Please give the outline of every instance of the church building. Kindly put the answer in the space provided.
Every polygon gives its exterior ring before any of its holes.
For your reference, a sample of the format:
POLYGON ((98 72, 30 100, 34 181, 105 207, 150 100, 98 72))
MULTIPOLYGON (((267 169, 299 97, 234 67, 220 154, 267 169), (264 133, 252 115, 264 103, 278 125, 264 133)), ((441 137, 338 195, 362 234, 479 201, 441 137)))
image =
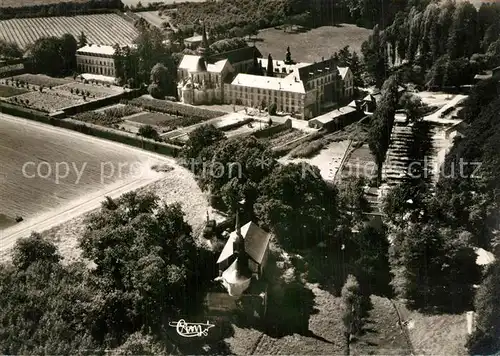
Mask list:
POLYGON ((231 233, 219 257, 217 262, 219 269, 219 276, 215 281, 220 281, 227 290, 230 296, 239 297, 249 288, 252 281, 261 279, 268 259, 269 251, 270 234, 266 232, 254 223, 249 222, 240 228, 239 218, 237 213, 235 230, 231 233))

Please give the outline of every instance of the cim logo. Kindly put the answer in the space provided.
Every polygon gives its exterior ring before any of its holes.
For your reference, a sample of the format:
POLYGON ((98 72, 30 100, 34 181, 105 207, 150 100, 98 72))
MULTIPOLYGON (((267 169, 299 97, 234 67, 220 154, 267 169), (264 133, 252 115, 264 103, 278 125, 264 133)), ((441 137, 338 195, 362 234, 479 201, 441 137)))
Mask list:
POLYGON ((189 323, 182 319, 176 322, 170 322, 168 326, 175 327, 177 332, 180 336, 187 337, 197 337, 208 336, 208 330, 216 325, 211 324, 207 321, 206 323, 189 323))

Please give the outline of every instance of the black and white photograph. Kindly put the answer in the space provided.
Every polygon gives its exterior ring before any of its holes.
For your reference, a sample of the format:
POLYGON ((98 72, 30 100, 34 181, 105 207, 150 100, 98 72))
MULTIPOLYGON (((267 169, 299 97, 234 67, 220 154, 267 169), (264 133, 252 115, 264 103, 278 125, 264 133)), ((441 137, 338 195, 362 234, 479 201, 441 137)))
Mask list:
POLYGON ((500 222, 500 0, 117 0, 0 0, 0 355, 204 355, 461 356, 500 355, 500 222))

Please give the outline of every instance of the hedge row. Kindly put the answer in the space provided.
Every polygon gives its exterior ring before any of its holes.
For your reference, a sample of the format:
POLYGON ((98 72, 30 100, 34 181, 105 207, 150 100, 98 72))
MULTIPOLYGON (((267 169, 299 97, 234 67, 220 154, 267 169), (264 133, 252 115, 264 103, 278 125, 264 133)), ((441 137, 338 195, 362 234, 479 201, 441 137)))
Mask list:
POLYGON ((227 114, 226 112, 218 111, 214 111, 202 108, 190 106, 179 103, 164 100, 149 98, 142 97, 138 97, 128 102, 129 104, 137 106, 150 111, 155 111, 183 117, 190 117, 204 119, 212 119, 227 114))
POLYGON ((4 102, 0 102, 0 112, 55 126, 80 132, 85 134, 118 142, 145 149, 146 150, 174 157, 177 157, 181 148, 170 144, 158 142, 131 134, 95 125, 85 123, 70 119, 55 119, 34 110, 18 107, 4 102))

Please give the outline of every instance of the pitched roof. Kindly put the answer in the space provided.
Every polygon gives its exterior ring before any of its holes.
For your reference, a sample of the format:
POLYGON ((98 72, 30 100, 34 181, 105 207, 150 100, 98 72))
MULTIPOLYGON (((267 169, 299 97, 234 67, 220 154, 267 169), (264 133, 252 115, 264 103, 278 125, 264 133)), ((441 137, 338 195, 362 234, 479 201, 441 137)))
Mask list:
POLYGON ((238 49, 217 54, 210 56, 210 61, 214 62, 220 60, 224 59, 228 59, 231 64, 237 63, 253 59, 255 53, 258 59, 262 57, 261 52, 257 48, 253 46, 252 47, 248 46, 250 47, 245 47, 238 49))
MULTIPOLYGON (((243 237, 246 253, 257 263, 262 263, 264 255, 269 244, 270 235, 252 222, 250 222, 241 227, 241 233, 243 237)), ((227 242, 216 263, 220 263, 226 260, 234 254, 233 247, 233 243, 236 238, 236 231, 233 231, 230 235, 227 242)))
POLYGON ((197 35, 184 39, 184 42, 201 42, 202 40, 202 36, 200 35, 197 35))
POLYGON ((309 65, 298 69, 300 80, 305 81, 309 80, 309 78, 315 76, 318 72, 331 71, 337 68, 335 59, 331 58, 320 62, 309 65))
POLYGON ((303 83, 299 80, 295 80, 293 74, 291 74, 285 78, 275 77, 270 77, 262 76, 240 73, 234 79, 231 84, 237 86, 242 86, 251 88, 255 88, 273 90, 287 92, 301 93, 305 93, 305 89, 303 83))
MULTIPOLYGON (((274 60, 273 58, 273 69, 276 74, 278 68, 279 72, 279 73, 283 73, 282 70, 284 67, 286 70, 286 74, 289 74, 295 70, 295 69, 311 65, 311 63, 299 62, 300 63, 291 64, 287 64, 282 60, 274 60)), ((266 58, 259 58, 258 61, 263 68, 267 68, 268 63, 268 59, 266 58)))
POLYGON ((223 60, 221 60, 213 64, 209 63, 208 63, 207 67, 207 71, 209 72, 216 73, 221 73, 225 66, 229 64, 229 61, 226 59, 223 60))
POLYGON ((354 108, 350 106, 345 106, 340 108, 339 108, 322 115, 311 119, 311 121, 316 121, 325 124, 334 121, 335 119, 344 115, 352 113, 356 111, 356 108, 354 108))
POLYGON ((90 44, 85 46, 78 49, 76 53, 90 53, 97 54, 110 55, 114 55, 115 51, 113 47, 114 46, 102 45, 94 45, 90 44))
POLYGON ((340 75, 342 79, 345 79, 345 77, 347 74, 349 70, 349 67, 338 67, 338 70, 340 75))
POLYGON ((178 68, 181 69, 185 69, 189 71, 190 72, 199 72, 206 71, 206 65, 201 56, 193 55, 184 55, 178 68))

